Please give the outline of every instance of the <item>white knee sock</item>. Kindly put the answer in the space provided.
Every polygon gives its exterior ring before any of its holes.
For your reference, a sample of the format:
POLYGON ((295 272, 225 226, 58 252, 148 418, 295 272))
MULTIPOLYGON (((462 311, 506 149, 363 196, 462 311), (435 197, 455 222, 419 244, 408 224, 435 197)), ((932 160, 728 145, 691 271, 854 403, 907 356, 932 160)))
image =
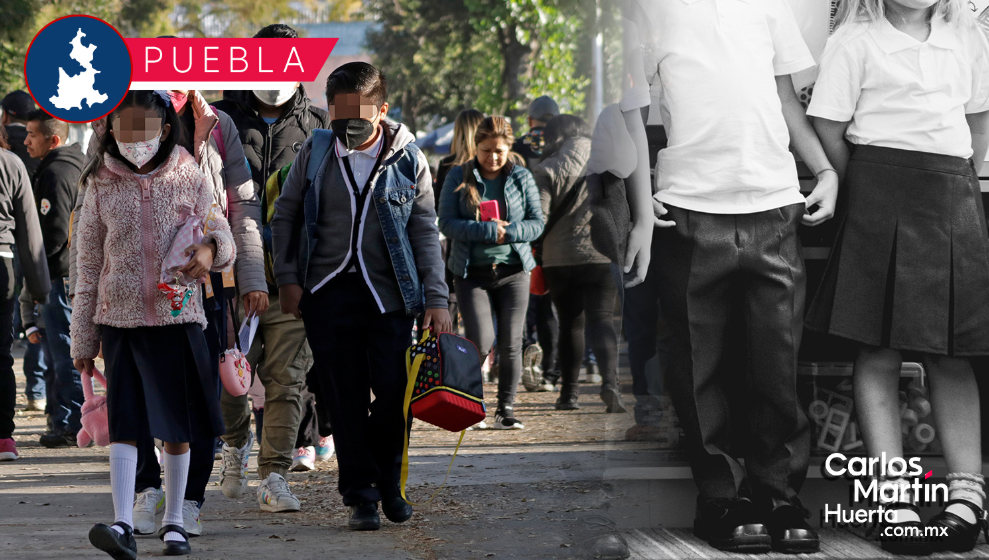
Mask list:
MULTIPOLYGON (((167 490, 165 496, 165 512, 162 525, 172 525, 183 526, 183 519, 182 510, 189 471, 190 457, 190 451, 178 455, 174 455, 164 452, 164 480, 167 490)), ((170 532, 165 535, 165 541, 183 541, 185 540, 178 532, 170 532)))
MULTIPOLYGON (((132 445, 120 443, 112 443, 109 448, 110 470, 111 487, 115 518, 113 523, 122 523, 133 529, 133 513, 134 495, 137 464, 137 448, 132 445)), ((118 533, 123 534, 123 530, 118 527, 113 527, 118 533)))
MULTIPOLYGON (((984 489, 984 478, 981 474, 959 473, 949 473, 946 478, 949 484, 949 500, 959 499, 968 501, 982 509, 986 495, 984 489)), ((975 524, 977 520, 973 511, 968 507, 962 504, 954 504, 947 507, 946 511, 953 513, 971 524, 975 524)))

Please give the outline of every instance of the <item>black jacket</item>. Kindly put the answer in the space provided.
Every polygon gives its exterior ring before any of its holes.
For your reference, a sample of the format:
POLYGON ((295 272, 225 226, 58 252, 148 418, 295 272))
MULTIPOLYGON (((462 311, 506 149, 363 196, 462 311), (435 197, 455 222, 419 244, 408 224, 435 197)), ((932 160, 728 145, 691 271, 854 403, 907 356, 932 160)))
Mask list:
POLYGON ((33 186, 50 274, 55 279, 67 277, 69 273, 69 257, 68 238, 71 214, 75 206, 78 189, 79 176, 85 164, 85 157, 77 143, 52 150, 41 161, 33 177, 33 186))
POLYGON ((29 176, 33 175, 40 163, 39 159, 31 157, 28 153, 24 141, 27 135, 27 130, 25 126, 13 125, 6 125, 5 128, 10 146, 10 150, 18 156, 24 164, 29 176))
POLYGON ((251 91, 225 91, 223 99, 212 104, 229 115, 237 127, 252 174, 255 187, 262 202, 262 210, 270 204, 264 199, 264 186, 269 176, 292 162, 313 129, 330 127, 329 112, 311 105, 304 89, 300 86, 290 106, 276 122, 268 126, 257 112, 257 100, 251 91))
MULTIPOLYGON (((268 178, 285 166, 293 163, 297 154, 314 128, 330 129, 329 112, 311 105, 304 88, 300 85, 293 99, 275 123, 267 125, 257 111, 258 101, 251 91, 225 91, 223 99, 214 103, 214 107, 228 114, 238 129, 246 158, 250 167, 255 188, 261 203, 263 228, 268 222, 268 208, 274 203, 268 199, 265 187, 268 178)), ((263 245, 269 259, 272 255, 269 240, 265 236, 263 245)), ((269 286, 269 291, 276 288, 269 286)))

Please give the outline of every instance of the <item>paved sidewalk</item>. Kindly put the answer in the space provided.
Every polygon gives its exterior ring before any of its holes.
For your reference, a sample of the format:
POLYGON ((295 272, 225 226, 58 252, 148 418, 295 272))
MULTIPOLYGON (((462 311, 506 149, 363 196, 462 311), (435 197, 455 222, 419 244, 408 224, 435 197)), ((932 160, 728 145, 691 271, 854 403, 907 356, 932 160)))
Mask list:
MULTIPOLYGON (((218 462, 203 507, 204 536, 193 540, 193 558, 241 559, 250 558, 372 558, 376 559, 505 558, 562 558, 586 556, 585 543, 598 528, 584 519, 606 513, 610 491, 601 483, 609 448, 617 446, 627 450, 648 449, 650 445, 620 442, 624 429, 632 424, 632 414, 606 415, 595 386, 584 385, 580 411, 558 412, 553 407, 556 393, 521 393, 515 412, 527 427, 521 431, 468 431, 446 486, 433 503, 417 508, 412 520, 400 526, 385 521, 380 532, 357 533, 346 530, 346 511, 336 489, 336 461, 318 464, 316 472, 289 474, 290 485, 301 500, 304 511, 294 514, 259 513, 253 491, 236 501, 225 498, 218 488, 218 462)), ((23 412, 24 396, 19 395, 16 438, 21 459, 0 464, 0 559, 109 558, 89 545, 86 534, 94 522, 112 522, 107 449, 98 447, 49 450, 37 445, 44 428, 44 414, 23 412)), ((458 436, 417 422, 411 439, 410 500, 425 500, 443 479, 458 436)), ((153 537, 139 538, 139 557, 160 556, 161 543, 153 537)), ((18 391, 24 390, 18 359, 18 391)), ((250 469, 253 478, 257 459, 252 455, 250 469)), ((493 396, 495 385, 484 387, 493 396)), ((252 491, 259 482, 251 480, 252 491)))

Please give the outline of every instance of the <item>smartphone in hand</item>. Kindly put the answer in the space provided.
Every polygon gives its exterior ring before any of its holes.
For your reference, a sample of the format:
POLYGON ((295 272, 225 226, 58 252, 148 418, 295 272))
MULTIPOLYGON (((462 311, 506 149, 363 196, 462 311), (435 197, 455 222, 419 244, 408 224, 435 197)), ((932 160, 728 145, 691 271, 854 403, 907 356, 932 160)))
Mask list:
POLYGON ((489 201, 480 202, 479 211, 481 221, 493 221, 501 219, 498 201, 494 200, 489 201))

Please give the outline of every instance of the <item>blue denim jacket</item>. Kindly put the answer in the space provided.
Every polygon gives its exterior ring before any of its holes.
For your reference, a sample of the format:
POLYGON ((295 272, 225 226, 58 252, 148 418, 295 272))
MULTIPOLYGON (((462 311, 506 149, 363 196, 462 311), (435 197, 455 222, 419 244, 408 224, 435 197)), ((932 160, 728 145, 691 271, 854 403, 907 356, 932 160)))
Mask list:
MULTIPOLYGON (((372 178, 373 188, 370 199, 375 205, 395 275, 409 316, 421 314, 426 308, 447 308, 448 292, 443 275, 430 176, 424 155, 411 141, 412 135, 401 125, 391 125, 388 132, 391 141, 378 174, 372 178)), ((278 285, 294 284, 305 285, 309 259, 318 240, 317 225, 320 189, 306 186, 305 175, 313 141, 311 137, 302 148, 275 204, 276 210, 272 223, 274 243, 274 267, 278 285), (302 222, 305 232, 298 250, 292 250, 292 240, 302 222)), ((329 166, 323 163, 312 183, 319 186, 329 166)), ((332 138, 327 158, 333 157, 332 138)), ((313 134, 332 134, 328 131, 316 130, 313 134)))
MULTIPOLYGON (((466 277, 473 245, 477 243, 497 243, 497 227, 496 223, 478 221, 476 215, 468 206, 463 191, 457 192, 457 187, 463 183, 463 166, 456 166, 449 171, 441 191, 439 214, 439 229, 451 242, 447 264, 448 269, 457 277, 466 277)), ((531 173, 523 167, 509 163, 504 171, 507 175, 504 191, 507 215, 503 220, 511 223, 506 229, 507 241, 520 257, 524 270, 531 271, 536 265, 530 243, 538 239, 544 229, 544 223, 539 192, 531 173)), ((478 186, 483 188, 480 172, 475 168, 475 176, 478 186)))

